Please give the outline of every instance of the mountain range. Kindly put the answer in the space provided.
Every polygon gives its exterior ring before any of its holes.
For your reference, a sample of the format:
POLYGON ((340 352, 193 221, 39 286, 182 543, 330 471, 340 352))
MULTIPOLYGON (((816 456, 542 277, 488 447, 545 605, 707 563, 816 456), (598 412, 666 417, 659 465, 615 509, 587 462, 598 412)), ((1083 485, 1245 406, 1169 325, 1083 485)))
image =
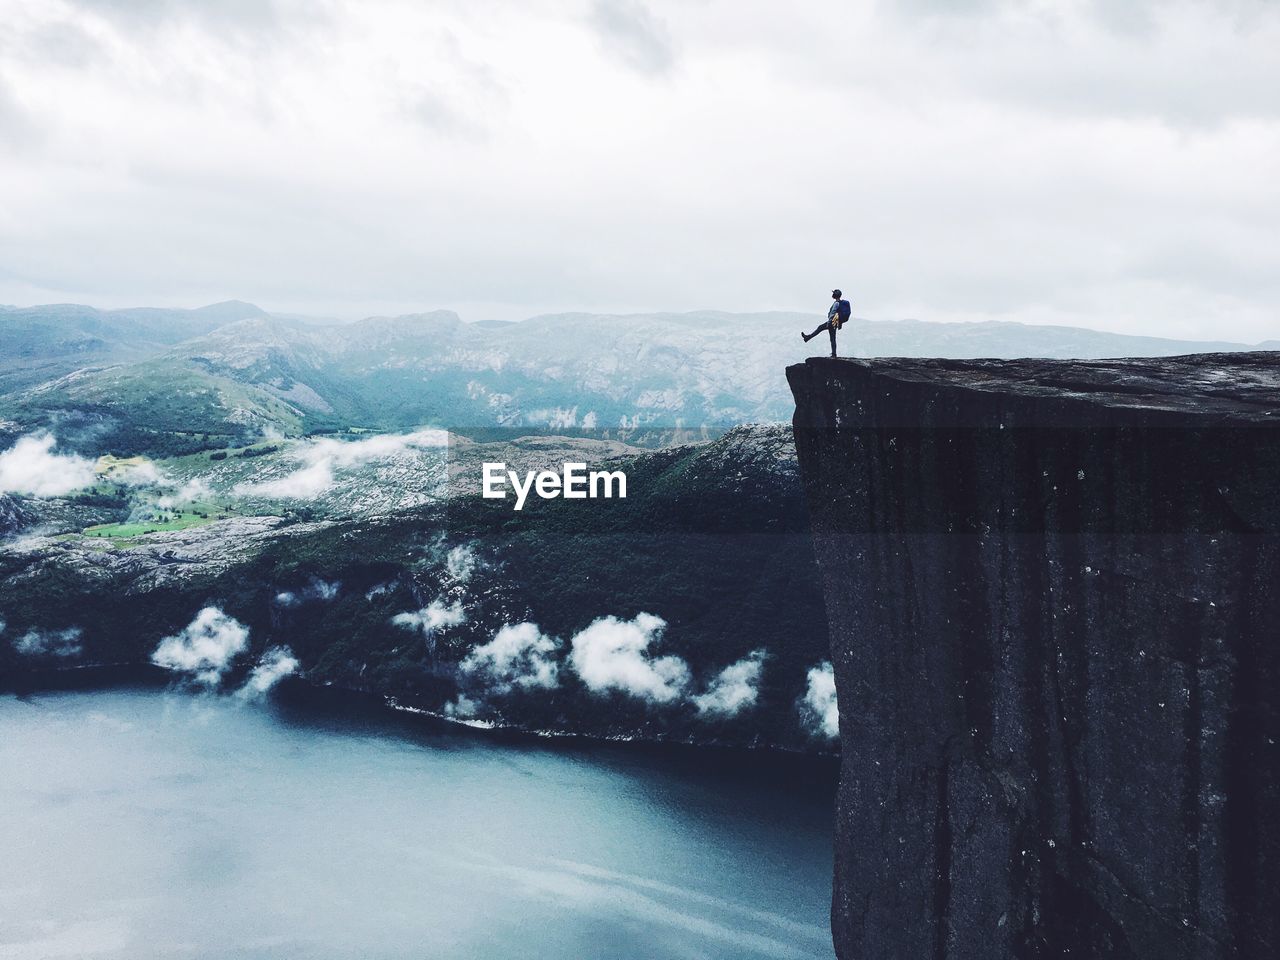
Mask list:
MULTIPOLYGON (((814 352, 795 336, 821 318, 799 313, 567 314, 539 316, 518 323, 464 322, 453 312, 443 311, 325 325, 271 315, 252 304, 232 301, 189 311, 151 308, 109 311, 74 305, 0 309, 0 431, 12 436, 38 429, 53 429, 64 442, 87 453, 171 455, 246 443, 266 435, 298 436, 345 429, 406 430, 429 424, 476 436, 492 430, 580 434, 650 446, 709 439, 740 423, 784 421, 792 405, 778 366, 814 352)), ((854 321, 841 335, 841 351, 860 356, 1015 357, 1091 358, 1248 350, 1251 345, 1130 336, 1068 327, 994 323, 939 323, 904 321, 854 321)))

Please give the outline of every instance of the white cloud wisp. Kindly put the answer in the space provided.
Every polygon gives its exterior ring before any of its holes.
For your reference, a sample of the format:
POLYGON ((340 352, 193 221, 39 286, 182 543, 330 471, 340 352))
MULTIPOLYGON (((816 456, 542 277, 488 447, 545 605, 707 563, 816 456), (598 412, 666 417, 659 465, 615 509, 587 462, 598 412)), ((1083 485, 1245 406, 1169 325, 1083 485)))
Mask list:
POLYGON ((74 454, 59 454, 54 452, 56 441, 52 434, 38 433, 20 437, 13 446, 0 453, 0 493, 16 493, 39 497, 60 497, 92 485, 96 479, 94 462, 74 454))
POLYGON ((833 666, 828 660, 808 670, 806 690, 799 704, 801 723, 815 736, 827 739, 836 739, 839 735, 839 714, 833 666))
POLYGON ((701 716, 727 718, 736 716, 742 711, 755 705, 758 698, 758 688, 763 670, 765 651, 756 650, 744 658, 724 668, 713 680, 705 692, 692 698, 692 702, 701 716))
POLYGON ((651 656, 649 647, 660 640, 667 623, 662 618, 648 613, 641 613, 628 622, 609 615, 596 621, 571 639, 570 665, 590 691, 597 693, 615 691, 657 704, 669 704, 683 697, 690 683, 690 670, 684 660, 675 656, 651 656))
POLYGON ((190 675, 197 682, 211 688, 216 687, 234 659, 247 647, 249 632, 246 626, 212 605, 201 610, 189 625, 177 634, 163 638, 151 656, 152 662, 166 669, 190 675))
POLYGON ((479 681, 490 691, 499 694, 507 694, 516 689, 552 689, 559 685, 559 666, 554 658, 561 648, 560 641, 542 633, 536 624, 526 622, 502 627, 489 642, 472 649, 460 664, 461 672, 479 681))
POLYGON ((265 697, 274 686, 286 677, 296 673, 300 665, 290 648, 286 647, 272 647, 265 650, 236 695, 243 700, 259 700, 265 697))

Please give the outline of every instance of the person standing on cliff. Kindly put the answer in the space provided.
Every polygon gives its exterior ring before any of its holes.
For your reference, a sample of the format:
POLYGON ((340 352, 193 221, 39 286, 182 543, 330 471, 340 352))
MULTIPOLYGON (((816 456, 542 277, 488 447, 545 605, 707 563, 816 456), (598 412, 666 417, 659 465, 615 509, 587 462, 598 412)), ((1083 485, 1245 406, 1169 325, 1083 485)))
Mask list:
POLYGON ((820 325, 811 333, 807 334, 802 331, 802 338, 806 343, 825 330, 829 333, 831 345, 831 355, 834 359, 837 355, 836 346, 837 331, 850 319, 851 309, 849 302, 842 298, 842 291, 837 288, 831 291, 833 302, 828 312, 827 321, 820 325))

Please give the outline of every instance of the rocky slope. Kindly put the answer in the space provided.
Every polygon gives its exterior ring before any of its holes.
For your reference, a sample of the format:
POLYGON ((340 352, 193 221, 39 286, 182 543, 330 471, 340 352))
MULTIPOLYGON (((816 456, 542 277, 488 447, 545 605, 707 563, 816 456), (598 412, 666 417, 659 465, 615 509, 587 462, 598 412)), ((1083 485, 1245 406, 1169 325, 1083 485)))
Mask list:
POLYGON ((826 598, 841 716, 842 761, 833 926, 841 958, 1259 958, 1280 955, 1280 820, 1280 646, 1280 353, 1255 353, 1091 362, 1020 361, 814 360, 787 369, 796 400, 795 435, 826 598))

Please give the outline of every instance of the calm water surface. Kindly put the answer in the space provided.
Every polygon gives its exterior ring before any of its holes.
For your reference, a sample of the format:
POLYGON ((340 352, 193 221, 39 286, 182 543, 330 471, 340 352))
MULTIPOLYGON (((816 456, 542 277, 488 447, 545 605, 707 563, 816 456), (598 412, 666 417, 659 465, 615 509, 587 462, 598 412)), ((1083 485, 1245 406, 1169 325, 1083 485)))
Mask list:
POLYGON ((464 958, 478 960, 521 958, 832 958, 827 916, 830 887, 833 777, 820 765, 709 752, 513 742, 350 710, 337 719, 329 708, 256 704, 147 689, 0 696, 0 958, 464 958))

